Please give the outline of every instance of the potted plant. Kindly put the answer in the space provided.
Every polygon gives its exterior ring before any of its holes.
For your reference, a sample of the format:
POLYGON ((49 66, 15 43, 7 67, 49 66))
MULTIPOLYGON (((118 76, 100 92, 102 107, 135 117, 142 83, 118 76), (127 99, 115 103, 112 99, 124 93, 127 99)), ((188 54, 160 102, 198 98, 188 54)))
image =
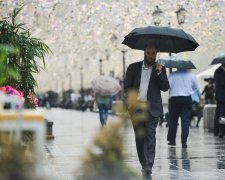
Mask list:
POLYGON ((4 45, 6 44, 17 49, 17 53, 12 53, 7 55, 7 58, 1 62, 1 67, 6 67, 4 73, 3 79, 0 85, 9 85, 18 90, 23 92, 25 100, 24 105, 25 108, 36 108, 35 90, 37 83, 33 76, 33 73, 39 73, 41 68, 38 64, 38 60, 42 60, 44 67, 45 65, 45 58, 44 58, 46 54, 51 52, 50 48, 43 42, 39 39, 32 37, 30 31, 26 28, 24 23, 16 23, 16 18, 22 9, 22 7, 18 8, 15 8, 13 12, 11 17, 4 18, 0 23, 0 45, 4 45))

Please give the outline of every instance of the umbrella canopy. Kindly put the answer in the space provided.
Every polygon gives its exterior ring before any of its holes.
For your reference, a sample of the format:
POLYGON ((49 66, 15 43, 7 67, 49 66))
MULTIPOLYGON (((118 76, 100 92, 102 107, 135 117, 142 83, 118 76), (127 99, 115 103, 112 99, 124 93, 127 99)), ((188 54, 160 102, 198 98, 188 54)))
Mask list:
POLYGON ((204 81, 209 82, 207 81, 211 81, 214 82, 214 78, 212 76, 208 76, 210 77, 204 78, 204 81))
POLYGON ((100 94, 103 95, 114 95, 118 93, 121 89, 121 87, 118 81, 115 79, 109 76, 100 76, 91 82, 92 86, 92 88, 95 92, 100 94))
POLYGON ((190 61, 182 60, 178 58, 173 56, 171 56, 164 58, 160 58, 158 61, 158 63, 168 68, 172 68, 185 69, 196 69, 196 68, 192 62, 190 61))
POLYGON ((160 52, 164 52, 177 53, 187 51, 194 51, 199 45, 195 40, 190 34, 186 33, 181 29, 177 29, 169 27, 147 26, 149 27, 137 28, 133 30, 127 35, 125 37, 122 43, 128 46, 133 49, 144 50, 145 50, 146 46, 148 45, 152 45, 152 44, 156 45, 158 49, 160 52))
POLYGON ((217 64, 224 64, 225 62, 225 56, 221 56, 219 57, 218 57, 214 59, 213 60, 210 65, 217 64))

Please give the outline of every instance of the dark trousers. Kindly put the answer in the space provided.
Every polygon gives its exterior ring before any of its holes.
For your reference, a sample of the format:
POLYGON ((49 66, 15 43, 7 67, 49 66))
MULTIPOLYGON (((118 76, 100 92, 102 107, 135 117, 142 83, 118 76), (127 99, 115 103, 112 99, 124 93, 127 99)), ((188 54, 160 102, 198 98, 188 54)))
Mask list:
POLYGON ((181 117, 181 142, 182 144, 186 144, 189 133, 189 128, 191 115, 192 107, 192 101, 191 96, 176 96, 169 99, 169 113, 170 117, 169 128, 167 138, 168 141, 176 143, 176 137, 178 122, 179 117, 181 117))
POLYGON ((104 104, 99 104, 98 106, 99 110, 99 114, 100 120, 101 125, 104 126, 106 122, 108 116, 108 112, 109 106, 104 104))
MULTIPOLYGON (((158 122, 158 118, 154 117, 150 115, 148 115, 144 117, 146 118, 137 122, 133 117, 131 118, 135 134, 136 147, 139 160, 143 170, 148 170, 152 171, 152 169, 154 162, 155 156, 156 136, 156 130, 158 122)), ((134 114, 138 115, 139 111, 134 114)))
POLYGON ((225 125, 220 125, 219 122, 219 118, 221 117, 225 117, 225 103, 221 102, 217 102, 215 115, 214 120, 214 135, 219 135, 219 132, 222 136, 225 135, 225 125))

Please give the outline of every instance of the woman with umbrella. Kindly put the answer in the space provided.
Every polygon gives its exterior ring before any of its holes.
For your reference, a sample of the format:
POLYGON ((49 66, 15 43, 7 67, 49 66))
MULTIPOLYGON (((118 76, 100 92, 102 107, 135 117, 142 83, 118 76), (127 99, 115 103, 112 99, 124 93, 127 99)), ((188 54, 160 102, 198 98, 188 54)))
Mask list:
POLYGON ((102 126, 106 125, 108 115, 108 111, 110 107, 111 103, 111 99, 112 99, 110 95, 102 95, 98 93, 96 93, 96 103, 99 110, 99 114, 100 122, 102 126))
POLYGON ((107 76, 99 76, 99 77, 92 81, 92 88, 96 93, 96 98, 95 96, 97 107, 98 105, 100 122, 102 126, 106 125, 108 115, 108 111, 110 107, 112 99, 112 96, 116 95, 121 89, 121 87, 117 80, 111 77, 107 76))
POLYGON ((215 91, 214 86, 213 82, 214 84, 214 79, 211 77, 203 79, 208 83, 204 88, 201 94, 201 95, 205 94, 205 104, 213 104, 214 102, 214 95, 215 91))

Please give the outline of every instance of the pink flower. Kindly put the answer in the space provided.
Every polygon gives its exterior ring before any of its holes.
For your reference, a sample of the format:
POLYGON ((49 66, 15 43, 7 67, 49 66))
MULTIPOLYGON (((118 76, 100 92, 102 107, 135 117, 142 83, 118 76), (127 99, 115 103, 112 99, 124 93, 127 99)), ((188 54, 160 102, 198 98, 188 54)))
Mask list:
POLYGON ((38 101, 37 97, 33 95, 30 93, 29 93, 27 97, 30 101, 30 103, 35 105, 35 107, 38 107, 38 101))
POLYGON ((2 86, 4 87, 0 87, 0 91, 4 92, 4 93, 8 92, 6 91, 6 87, 2 86))
POLYGON ((8 94, 14 95, 18 97, 23 97, 23 95, 24 97, 23 92, 19 91, 8 85, 5 86, 1 87, 0 86, 0 90, 5 93, 8 94))
MULTIPOLYGON (((21 91, 19 91, 12 87, 8 85, 0 87, 0 91, 1 91, 6 94, 11 95, 13 95, 17 97, 22 101, 20 102, 24 103, 25 99, 24 97, 24 93, 21 91)), ((34 96, 30 91, 27 97, 30 103, 31 104, 35 107, 38 107, 38 100, 36 96, 34 96)))
MULTIPOLYGON (((0 91, 1 91, 6 94, 15 96, 22 102, 20 103, 24 103, 24 95, 22 91, 18 91, 12 87, 8 85, 2 87, 0 87, 0 91)), ((16 105, 17 110, 19 107, 19 105, 16 105)))

